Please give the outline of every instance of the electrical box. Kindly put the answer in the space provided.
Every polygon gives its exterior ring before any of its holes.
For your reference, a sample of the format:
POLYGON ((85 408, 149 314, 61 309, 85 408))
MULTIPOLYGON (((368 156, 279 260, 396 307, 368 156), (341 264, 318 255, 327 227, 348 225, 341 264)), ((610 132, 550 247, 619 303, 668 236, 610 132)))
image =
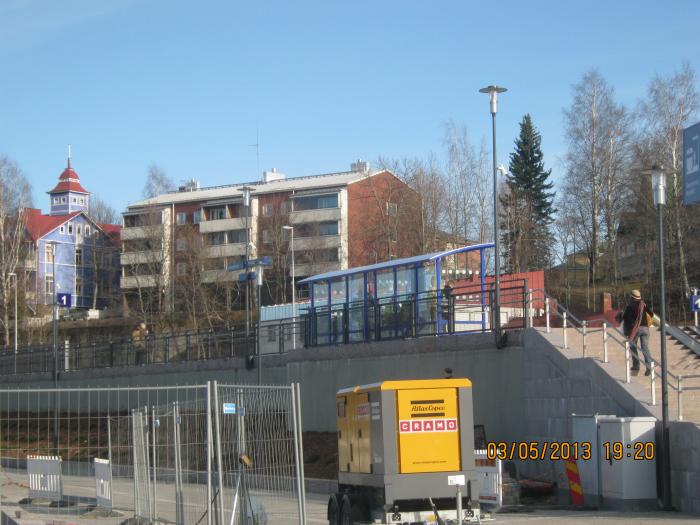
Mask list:
POLYGON ((652 417, 619 417, 607 415, 595 415, 589 416, 573 415, 573 438, 577 443, 591 443, 591 457, 588 461, 579 458, 577 462, 586 504, 606 509, 640 510, 655 509, 657 505, 656 460, 657 451, 655 436, 656 419, 652 417))

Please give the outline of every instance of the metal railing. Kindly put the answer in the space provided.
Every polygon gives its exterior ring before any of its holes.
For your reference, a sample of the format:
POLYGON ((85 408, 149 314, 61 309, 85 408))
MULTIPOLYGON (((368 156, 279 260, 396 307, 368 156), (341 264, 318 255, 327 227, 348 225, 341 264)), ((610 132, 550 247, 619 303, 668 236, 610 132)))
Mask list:
MULTIPOLYGON (((172 333, 161 335, 150 335, 140 340, 129 337, 118 338, 82 343, 59 342, 57 350, 57 365, 60 373, 89 369, 123 367, 255 356, 259 354, 285 353, 295 347, 293 337, 299 339, 304 332, 303 319, 288 319, 276 322, 263 322, 260 328, 260 338, 258 338, 258 325, 254 323, 247 337, 243 326, 217 331, 172 333)), ((50 373, 54 370, 53 346, 45 345, 20 349, 16 355, 10 352, 0 355, 0 376, 17 374, 50 373)))
MULTIPOLYGON (((493 324, 493 300, 494 292, 492 287, 475 284, 453 288, 448 295, 441 290, 366 298, 362 301, 358 301, 310 307, 304 318, 305 324, 304 343, 307 347, 400 339, 490 331, 493 324)), ((500 291, 501 325, 504 330, 517 330, 527 327, 528 312, 527 289, 526 282, 521 280, 503 284, 500 291)))
MULTIPOLYGON (((631 383, 631 360, 630 343, 618 327, 608 325, 607 321, 604 317, 582 320, 578 318, 554 298, 541 289, 529 289, 527 293, 529 306, 529 326, 533 326, 536 309, 532 305, 537 302, 543 303, 542 313, 545 319, 545 328, 547 333, 551 333, 551 316, 562 320, 563 349, 569 349, 568 331, 572 330, 581 335, 582 344, 581 349, 582 357, 587 357, 587 344, 595 334, 601 333, 603 349, 603 363, 609 363, 609 342, 613 341, 613 346, 624 351, 625 373, 625 383, 631 383), (592 326, 599 323, 601 327, 596 329, 592 326), (557 306, 552 310, 552 304, 557 306)), ((687 387, 683 385, 683 380, 700 378, 700 374, 692 375, 685 375, 677 374, 667 371, 668 378, 667 385, 677 392, 677 412, 678 420, 683 420, 683 403, 682 399, 684 391, 700 390, 700 386, 687 387)), ((649 380, 649 389, 650 403, 653 407, 657 405, 656 393, 657 367, 661 367, 660 363, 649 354, 650 364, 646 365, 650 371, 649 380)), ((642 361, 642 355, 638 355, 638 361, 642 361)))

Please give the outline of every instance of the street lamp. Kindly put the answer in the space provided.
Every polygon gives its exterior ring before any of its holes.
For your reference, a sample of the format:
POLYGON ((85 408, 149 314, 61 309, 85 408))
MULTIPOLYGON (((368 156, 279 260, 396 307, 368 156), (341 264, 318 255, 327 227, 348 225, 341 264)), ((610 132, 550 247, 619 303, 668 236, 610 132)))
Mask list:
POLYGON ((495 257, 494 271, 495 273, 495 288, 493 305, 494 321, 494 331, 496 346, 500 346, 500 268, 498 210, 497 162, 496 135, 496 119, 498 94, 508 91, 503 87, 495 85, 490 85, 479 90, 480 93, 488 93, 490 101, 490 110, 492 117, 492 139, 493 161, 493 210, 495 257))
POLYGON ((256 190, 248 185, 237 189, 243 192, 243 201, 245 210, 246 224, 246 242, 245 263, 246 283, 245 287, 246 307, 246 338, 248 338, 250 334, 250 325, 251 321, 250 314, 250 294, 249 269, 248 264, 250 253, 250 234, 249 230, 250 204, 251 192, 256 190))
POLYGON ((294 248, 294 226, 286 225, 281 228, 290 231, 290 239, 291 261, 291 268, 292 290, 292 311, 293 333, 293 349, 296 349, 296 305, 295 276, 295 271, 294 248))
POLYGON ((670 478, 670 450, 668 416, 668 387, 667 382, 668 378, 666 344, 666 321, 665 302, 666 298, 664 257, 663 222, 663 207, 666 202, 666 175, 662 166, 654 166, 650 171, 654 205, 657 209, 658 227, 657 231, 660 297, 660 341, 662 388, 662 472, 663 505, 664 509, 671 509, 670 478))
POLYGON ((54 454, 58 455, 59 434, 58 423, 58 401, 59 397, 58 388, 58 364, 57 343, 58 339, 57 320, 57 309, 58 305, 56 295, 56 291, 58 286, 57 281, 57 277, 55 269, 56 247, 56 241, 49 242, 52 249, 52 275, 53 279, 52 296, 52 317, 53 339, 53 365, 54 395, 55 402, 54 405, 54 429, 53 436, 54 454))

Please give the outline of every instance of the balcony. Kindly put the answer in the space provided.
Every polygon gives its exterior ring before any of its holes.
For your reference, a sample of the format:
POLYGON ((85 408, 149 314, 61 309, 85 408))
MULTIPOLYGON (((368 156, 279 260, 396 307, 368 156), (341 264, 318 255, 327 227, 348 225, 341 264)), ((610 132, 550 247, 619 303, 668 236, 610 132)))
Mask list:
POLYGON ((241 256, 245 255, 245 243, 239 243, 237 244, 227 244, 211 246, 206 247, 204 251, 205 258, 215 258, 235 256, 241 256))
POLYGON ((149 251, 126 252, 121 254, 121 265, 127 265, 147 263, 154 263, 163 262, 164 257, 160 250, 153 250, 149 251))
POLYGON ((139 276, 135 276, 121 277, 120 286, 123 289, 152 288, 164 284, 164 278, 159 275, 141 275, 139 276))
POLYGON ((305 277, 327 272, 336 271, 342 269, 341 262, 324 262, 326 263, 318 262, 320 263, 304 264, 297 263, 295 266, 295 277, 305 277))
POLYGON ((327 236, 319 236, 300 238, 294 237, 294 245, 295 251, 308 250, 314 250, 319 249, 341 247, 341 239, 339 235, 331 235, 327 236))
POLYGON ((164 225, 152 225, 148 226, 126 227, 121 229, 121 240, 143 239, 150 238, 158 238, 164 235, 164 225))
POLYGON ((199 223, 199 229, 200 233, 205 233, 245 229, 245 218, 232 218, 230 219, 223 219, 203 221, 199 223))
POLYGON ((224 270, 207 270, 203 272, 202 281, 206 283, 223 282, 234 282, 238 280, 238 276, 241 271, 235 272, 231 272, 224 270))
POLYGON ((317 222, 339 220, 341 219, 341 208, 325 208, 321 209, 318 209, 290 212, 290 222, 294 224, 312 222, 317 222))

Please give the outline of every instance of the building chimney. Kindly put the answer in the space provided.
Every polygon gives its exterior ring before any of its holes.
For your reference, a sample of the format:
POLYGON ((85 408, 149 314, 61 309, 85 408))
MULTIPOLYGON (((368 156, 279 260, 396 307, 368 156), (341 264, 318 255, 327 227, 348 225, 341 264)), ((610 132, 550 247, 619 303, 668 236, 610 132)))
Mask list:
POLYGON ((262 179, 264 183, 267 183, 275 181, 284 180, 285 176, 282 172, 278 172, 276 168, 273 168, 269 171, 264 171, 262 179))
POLYGON ((198 180, 197 180, 193 178, 187 181, 186 181, 179 186, 178 191, 181 192, 188 192, 197 190, 200 188, 200 184, 198 180))
POLYGON ((358 159, 357 161, 352 163, 351 166, 351 171, 354 172, 369 173, 370 169, 370 163, 367 161, 363 161, 362 159, 358 159))

